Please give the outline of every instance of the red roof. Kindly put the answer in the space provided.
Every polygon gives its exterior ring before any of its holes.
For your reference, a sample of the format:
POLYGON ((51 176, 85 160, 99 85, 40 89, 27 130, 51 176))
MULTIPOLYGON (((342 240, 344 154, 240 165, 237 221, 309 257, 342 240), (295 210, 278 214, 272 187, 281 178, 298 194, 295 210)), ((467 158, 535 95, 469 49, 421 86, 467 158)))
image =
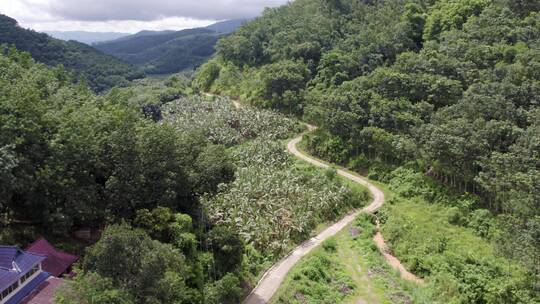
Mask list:
POLYGON ((42 264, 42 269, 48 272, 55 277, 59 277, 63 274, 77 261, 79 257, 74 255, 69 254, 58 250, 51 245, 48 241, 43 238, 40 238, 33 243, 28 246, 26 250, 29 252, 44 255, 47 257, 42 264))

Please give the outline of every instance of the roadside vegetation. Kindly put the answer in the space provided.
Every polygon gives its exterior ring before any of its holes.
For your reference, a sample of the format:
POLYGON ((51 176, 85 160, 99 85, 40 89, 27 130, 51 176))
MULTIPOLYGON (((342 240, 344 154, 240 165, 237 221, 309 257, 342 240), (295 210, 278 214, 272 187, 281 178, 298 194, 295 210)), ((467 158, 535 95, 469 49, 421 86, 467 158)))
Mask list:
POLYGON ((185 76, 177 75, 162 79, 146 79, 98 96, 82 84, 73 84, 71 76, 61 69, 52 69, 37 63, 27 54, 12 49, 0 54, 0 184, 1 202, 0 243, 24 246, 42 234, 64 248, 77 249, 82 258, 77 270, 78 276, 56 295, 57 303, 239 303, 263 271, 294 246, 309 237, 317 227, 366 202, 365 191, 349 189, 333 175, 295 165, 283 146, 283 140, 304 130, 296 120, 275 112, 250 109, 238 109, 227 99, 210 99, 192 95, 185 76), (79 229, 103 230, 100 240, 94 244, 74 239, 72 234, 79 229))
MULTIPOLYGON (((432 302, 446 303, 538 303, 538 299, 532 291, 535 287, 534 274, 510 257, 505 257, 505 252, 500 252, 505 241, 504 226, 500 221, 486 210, 481 209, 471 210, 474 200, 469 197, 453 195, 415 171, 401 167, 384 175, 380 180, 387 185, 392 197, 377 215, 381 222, 382 232, 392 252, 409 270, 426 279, 427 283, 427 293, 432 302)), ((506 248, 510 251, 519 251, 519 248, 506 248)))
POLYGON ((386 183, 407 201, 422 197, 421 202, 434 208, 415 208, 399 200, 385 211, 391 213, 383 227, 398 258, 403 259, 419 276, 435 276, 439 300, 460 303, 498 303, 501 299, 513 303, 537 303, 540 298, 539 186, 540 170, 538 89, 540 82, 537 72, 540 35, 539 29, 540 7, 538 1, 472 0, 430 1, 405 0, 369 1, 339 0, 335 1, 302 0, 268 11, 218 43, 218 55, 197 71, 193 85, 199 89, 238 97, 247 103, 298 115, 320 127, 306 138, 306 151, 333 163, 343 165, 386 183), (410 222, 423 223, 435 229, 434 235, 442 240, 440 253, 423 242, 439 242, 427 236, 428 229, 419 225, 399 232, 401 225, 411 226, 410 222), (446 225, 429 225, 421 220, 425 216, 439 223, 447 221, 446 225), (463 238, 454 242, 452 232, 463 238), (444 249, 445 237, 449 238, 448 248, 444 249), (491 276, 493 283, 484 282, 491 276), (441 218, 433 216, 440 211, 441 218))
POLYGON ((283 140, 297 134, 304 129, 297 121, 272 111, 262 110, 246 107, 236 108, 229 99, 220 97, 214 98, 191 97, 180 99, 164 107, 164 123, 172 126, 178 130, 189 130, 201 133, 212 142, 227 147, 236 170, 234 181, 220 185, 216 194, 208 193, 200 199, 210 222, 228 227, 238 232, 249 248, 247 263, 251 272, 252 280, 256 279, 260 272, 284 255, 297 244, 309 237, 318 225, 330 222, 351 209, 361 206, 366 203, 368 196, 363 189, 351 189, 333 174, 329 174, 304 166, 296 166, 294 161, 284 148, 283 140))
POLYGON ((277 294, 273 298, 272 303, 296 304, 305 303, 428 303, 425 299, 422 287, 415 285, 415 283, 403 281, 395 271, 388 266, 372 239, 376 230, 373 217, 364 213, 356 219, 354 223, 334 237, 326 241, 295 266, 288 275, 277 294))
POLYGON ((232 152, 238 168, 234 182, 224 185, 216 196, 202 199, 209 209, 209 215, 214 221, 234 227, 246 240, 266 256, 272 258, 279 257, 301 241, 307 239, 318 224, 330 222, 352 209, 359 207, 367 202, 366 191, 356 192, 346 187, 340 180, 331 175, 326 175, 318 170, 310 170, 293 166, 293 161, 280 142, 274 142, 266 140, 256 140, 232 152))
MULTIPOLYGON (((538 303, 534 292, 534 272, 527 269, 516 259, 511 258, 521 254, 526 254, 530 247, 525 250, 504 247, 509 236, 501 219, 494 216, 487 210, 474 208, 476 196, 449 190, 435 181, 413 169, 406 167, 375 166, 361 172, 378 181, 385 191, 388 200, 375 217, 380 221, 382 233, 392 254, 399 258, 410 271, 425 279, 427 285, 414 291, 414 303, 469 303, 473 302, 496 303, 502 300, 513 303, 538 303)), ((309 135, 302 146, 308 150, 309 135)), ((527 257, 534 261, 536 256, 527 257)), ((348 166, 354 168, 353 163, 348 166)), ((529 236, 515 236, 519 238, 529 236)))
POLYGON ((350 228, 327 242, 294 268, 274 300, 278 303, 345 303, 350 302, 471 304, 540 303, 540 112, 540 6, 536 0, 364 0, 298 0, 268 11, 218 42, 216 56, 198 69, 193 78, 183 75, 129 82, 142 76, 136 69, 84 46, 56 40, 19 27, 15 21, 0 14, 0 26, 12 47, 0 45, 0 243, 24 246, 42 234, 62 247, 77 250, 83 255, 76 277, 56 296, 59 304, 92 303, 176 303, 239 304, 265 269, 319 228, 367 202, 367 192, 338 178, 334 169, 323 171, 295 162, 285 151, 283 141, 305 130, 293 115, 320 127, 306 136, 302 147, 310 154, 368 176, 385 186, 388 201, 376 216, 393 254, 427 283, 424 287, 402 281, 384 262, 373 243, 374 218, 362 215, 350 228), (234 97, 265 110, 235 108, 229 99, 192 95, 202 91, 234 97), (72 238, 79 229, 103 232, 95 245, 72 238))

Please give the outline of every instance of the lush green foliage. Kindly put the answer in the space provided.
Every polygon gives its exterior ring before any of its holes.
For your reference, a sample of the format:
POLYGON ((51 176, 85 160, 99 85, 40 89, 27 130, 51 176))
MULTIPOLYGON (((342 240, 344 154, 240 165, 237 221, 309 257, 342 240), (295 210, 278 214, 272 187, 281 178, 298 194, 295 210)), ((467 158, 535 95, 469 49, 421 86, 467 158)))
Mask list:
POLYGON ((371 71, 387 60, 391 60, 401 51, 417 48, 415 30, 423 21, 418 19, 418 9, 411 7, 406 12, 398 5, 392 1, 384 1, 372 6, 371 1, 304 1, 295 2, 279 8, 267 10, 263 16, 243 26, 232 35, 221 40, 218 45, 218 57, 205 65, 214 66, 215 73, 205 73, 209 67, 203 67, 199 72, 195 83, 203 90, 217 91, 241 97, 255 103, 263 102, 264 106, 300 110, 304 104, 307 85, 325 87, 333 84, 337 85, 366 71, 371 71), (234 81, 235 85, 222 85, 234 81), (402 14, 404 18, 395 18, 402 14), (381 32, 390 34, 381 36, 381 32))
POLYGON ((180 99, 167 105, 163 110, 164 114, 164 122, 181 131, 195 130, 202 133, 206 137, 214 143, 230 146, 242 143, 247 140, 262 137, 274 140, 278 139, 282 139, 301 131, 300 126, 298 122, 271 111, 261 111, 250 108, 246 108, 236 109, 230 100, 225 98, 219 98, 216 100, 208 101, 203 98, 190 97, 180 99))
POLYGON ((244 107, 238 109, 227 99, 219 98, 209 102, 202 98, 184 98, 165 106, 164 123, 169 124, 178 130, 197 130, 213 142, 230 146, 245 143, 234 149, 232 155, 237 168, 234 181, 220 186, 217 195, 208 195, 203 198, 203 203, 208 210, 211 222, 230 227, 239 232, 245 241, 259 251, 278 256, 293 245, 307 237, 311 231, 318 223, 332 219, 346 210, 365 201, 365 193, 354 193, 341 186, 339 182, 316 171, 308 172, 303 168, 288 168, 294 165, 279 139, 285 138, 302 130, 298 123, 279 114, 269 111, 258 111, 252 108, 244 107))
POLYGON ((59 303, 238 303, 265 265, 285 253, 286 249, 305 239, 318 224, 333 219, 353 207, 357 207, 367 199, 365 192, 346 189, 331 170, 324 174, 292 163, 280 141, 303 130, 297 122, 278 113, 245 108, 237 109, 226 99, 212 100, 184 96, 191 93, 185 77, 175 76, 162 81, 154 79, 139 81, 125 88, 116 88, 103 95, 96 95, 82 84, 74 85, 69 75, 61 68, 51 69, 35 62, 29 55, 12 49, 6 54, 0 54, 0 178, 1 242, 24 243, 38 232, 70 242, 72 233, 80 228, 107 227, 99 241, 86 249, 78 271, 78 278, 67 285, 56 297, 59 303), (268 217, 250 226, 247 216, 264 205, 268 217), (236 219, 244 224, 228 221, 231 217, 219 217, 220 208, 234 210, 236 219), (244 204, 234 204, 233 191, 252 199, 244 204), (275 196, 264 195, 269 189, 275 196))
POLYGON ((376 2, 303 0, 277 9, 269 10, 261 17, 239 29, 235 34, 220 41, 219 56, 200 69, 194 83, 202 89, 229 93, 266 106, 303 110, 307 117, 323 127, 311 146, 342 162, 362 154, 372 159, 375 155, 384 162, 401 163, 420 159, 420 165, 436 178, 447 184, 481 195, 493 211, 535 215, 538 200, 535 196, 539 173, 536 169, 539 161, 535 135, 538 131, 537 91, 540 83, 534 68, 538 64, 539 18, 534 1, 511 4, 507 1, 457 0, 428 3, 390 0, 376 2), (512 171, 511 180, 505 181, 498 173, 512 171), (513 164, 512 159, 526 159, 525 165, 513 164))
POLYGON ((194 299, 183 299, 184 295, 190 292, 186 290, 186 281, 190 271, 183 255, 177 250, 170 246, 151 239, 145 232, 138 230, 132 230, 124 226, 111 226, 104 233, 101 240, 87 251, 83 263, 83 269, 94 272, 104 277, 111 279, 114 285, 129 292, 136 299, 137 303, 154 303, 158 302, 165 303, 192 303, 194 299))
POLYGON ((338 180, 324 175, 320 172, 296 168, 281 144, 265 140, 256 140, 238 149, 234 154, 238 168, 234 182, 222 186, 217 196, 205 198, 204 203, 208 208, 211 221, 233 227, 243 236, 247 243, 252 244, 258 250, 279 255, 296 243, 306 238, 318 223, 332 220, 347 210, 358 206, 367 199, 365 192, 355 193, 341 185, 338 180))
POLYGON ((429 279, 432 300, 447 303, 535 303, 533 274, 514 262, 497 256, 493 244, 489 240, 499 238, 502 226, 485 208, 469 212, 472 205, 470 198, 452 197, 435 184, 430 184, 422 175, 400 167, 384 177, 391 190, 398 194, 381 212, 382 232, 395 254, 407 265, 409 270, 429 279))
POLYGON ((296 294, 281 295, 275 303, 340 303, 346 297, 353 292, 356 287, 354 283, 344 270, 345 267, 342 262, 327 253, 333 250, 329 248, 321 252, 318 252, 301 261, 296 270, 291 273, 292 279, 292 284, 286 284, 287 288, 295 291, 296 294))
MULTIPOLYGON (((239 236, 227 228, 210 226, 204 219, 197 196, 217 191, 218 184, 230 181, 234 176, 234 168, 226 150, 222 147, 211 144, 206 138, 185 130, 181 132, 166 124, 159 124, 145 118, 144 106, 132 97, 140 88, 116 89, 103 96, 96 96, 85 87, 72 85, 63 69, 49 69, 33 61, 28 54, 11 50, 8 56, 0 55, 0 170, 2 199, 1 203, 0 240, 6 244, 23 243, 34 238, 36 230, 69 243, 72 232, 80 227, 97 227, 107 224, 128 221, 144 230, 134 230, 128 226, 110 226, 96 245, 87 250, 78 279, 68 286, 57 298, 62 303, 202 303, 204 290, 213 295, 206 303, 236 303, 242 292, 244 246, 239 236), (228 261, 222 257, 233 251, 237 259, 228 261), (191 217, 178 211, 194 215, 198 222, 193 223, 191 217)), ((165 91, 183 89, 179 78, 168 79, 165 91)))
POLYGON ((397 273, 387 265, 374 243, 373 238, 375 231, 374 218, 365 213, 357 218, 354 223, 334 237, 326 241, 311 254, 293 267, 271 303, 398 303, 402 304, 411 303, 433 303, 426 295, 423 288, 400 279, 397 273))
MULTIPOLYGON (((298 0, 280 8, 268 10, 260 17, 218 43, 218 56, 198 70, 194 84, 201 90, 228 94, 258 105, 299 113, 321 128, 307 139, 307 151, 361 171, 372 167, 372 177, 383 179, 387 168, 406 164, 416 172, 416 177, 426 175, 443 186, 459 193, 472 193, 466 201, 452 196, 455 225, 462 225, 497 244, 496 252, 521 263, 530 272, 516 275, 516 281, 496 288, 503 293, 514 287, 539 297, 539 284, 527 286, 520 283, 532 273, 535 282, 539 281, 538 259, 540 248, 537 236, 540 185, 539 114, 540 78, 537 72, 540 62, 540 15, 538 1, 474 0, 426 1, 401 0, 367 1, 339 0, 334 1, 298 0), (493 236, 492 226, 496 227, 502 237, 493 236)), ((401 195, 419 195, 431 202, 439 202, 442 189, 426 187, 423 179, 405 187, 412 173, 403 174, 393 182, 401 195)), ((502 295, 493 290, 473 292, 467 290, 457 302, 484 303, 502 295)), ((486 267, 497 278, 502 278, 500 260, 491 260, 486 267)), ((526 301, 527 296, 513 295, 515 301, 526 301)), ((403 243, 413 235, 401 235, 403 243)), ((456 254, 465 255, 461 247, 456 254)))
POLYGON ((39 33, 19 27, 16 21, 4 15, 0 15, 0 45, 5 44, 9 46, 15 46, 18 50, 29 52, 35 60, 50 66, 62 65, 68 70, 73 72, 77 80, 85 81, 94 90, 100 92, 104 91, 115 86, 124 86, 128 84, 128 81, 142 77, 143 73, 138 70, 134 67, 115 58, 104 54, 87 45, 73 41, 67 42, 52 38, 45 34, 39 33))
POLYGON ((224 149, 214 146, 204 138, 191 133, 182 133, 167 125, 160 125, 144 118, 140 109, 129 101, 130 95, 114 90, 104 97, 96 96, 86 88, 72 86, 62 69, 51 70, 33 62, 27 54, 11 52, 9 57, 0 55, 0 158, 2 183, 0 187, 2 195, 0 206, 3 215, 2 222, 32 222, 58 235, 65 235, 74 228, 96 225, 108 221, 134 217, 136 210, 143 208, 152 209, 159 205, 190 213, 197 212, 196 195, 217 190, 217 183, 229 181, 233 174, 233 169, 224 149))
POLYGON ((170 209, 160 207, 153 210, 139 210, 135 224, 141 228, 135 229, 126 224, 109 226, 98 243, 87 249, 78 278, 70 283, 55 296, 58 303, 209 303, 214 304, 223 303, 230 304, 237 303, 242 294, 241 281, 244 246, 238 235, 224 227, 216 227, 207 234, 200 235, 206 244, 202 248, 198 246, 199 241, 194 233, 191 219, 188 215, 172 213, 170 209), (231 253, 235 259, 230 258, 231 253))
POLYGON ((115 288, 111 279, 104 278, 94 273, 89 273, 85 275, 77 276, 71 284, 62 286, 56 291, 54 303, 65 304, 129 304, 133 303, 132 297, 127 293, 115 288))

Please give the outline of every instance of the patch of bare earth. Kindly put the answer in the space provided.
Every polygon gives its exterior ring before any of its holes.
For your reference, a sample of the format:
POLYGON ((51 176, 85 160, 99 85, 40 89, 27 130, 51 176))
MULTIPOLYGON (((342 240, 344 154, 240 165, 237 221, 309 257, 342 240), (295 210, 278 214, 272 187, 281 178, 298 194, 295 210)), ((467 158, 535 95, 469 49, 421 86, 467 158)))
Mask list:
POLYGON ((403 279, 416 282, 423 285, 424 281, 410 272, 409 272, 400 261, 399 259, 392 255, 380 231, 380 226, 377 222, 377 232, 373 239, 382 255, 383 255, 389 265, 393 268, 399 271, 400 274, 403 279))

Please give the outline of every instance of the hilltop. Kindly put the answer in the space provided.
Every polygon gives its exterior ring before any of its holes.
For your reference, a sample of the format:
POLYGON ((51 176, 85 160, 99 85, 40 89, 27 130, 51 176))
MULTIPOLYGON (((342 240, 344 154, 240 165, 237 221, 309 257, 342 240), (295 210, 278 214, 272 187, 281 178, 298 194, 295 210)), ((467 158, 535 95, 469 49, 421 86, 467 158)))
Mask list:
POLYGON ((218 40, 224 35, 231 33, 238 27, 246 21, 244 20, 231 20, 214 24, 204 28, 189 29, 178 31, 142 31, 133 35, 121 38, 116 40, 95 44, 94 47, 105 53, 116 57, 132 64, 139 66, 146 72, 150 74, 166 74, 173 73, 188 69, 192 69, 207 61, 215 52, 215 46, 218 40))
POLYGON ((54 38, 66 41, 72 40, 76 41, 90 45, 95 43, 109 41, 118 39, 124 37, 131 35, 127 33, 109 32, 99 32, 77 31, 46 31, 45 33, 53 37, 54 38))
POLYGON ((15 19, 0 14, 0 44, 5 44, 8 46, 15 46, 18 50, 29 52, 34 59, 49 66, 63 65, 69 71, 73 71, 77 79, 82 80, 86 80, 91 88, 96 91, 100 92, 117 85, 125 85, 128 81, 142 77, 143 73, 133 66, 111 56, 105 54, 85 44, 73 41, 64 41, 52 38, 46 34, 40 33, 20 27, 15 19))

